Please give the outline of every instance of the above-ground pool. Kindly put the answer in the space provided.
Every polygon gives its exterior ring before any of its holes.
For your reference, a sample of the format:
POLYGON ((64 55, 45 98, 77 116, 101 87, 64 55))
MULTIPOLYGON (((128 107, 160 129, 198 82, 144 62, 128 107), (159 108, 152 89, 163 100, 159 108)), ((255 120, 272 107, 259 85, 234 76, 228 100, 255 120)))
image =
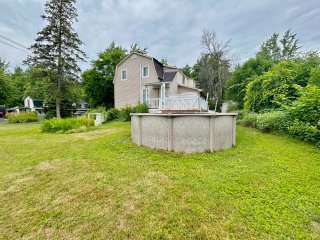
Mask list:
POLYGON ((210 152, 222 150, 230 148, 236 144, 236 113, 174 113, 170 114, 146 113, 138 113, 134 114, 131 114, 131 132, 133 141, 138 145, 153 148, 186 153, 211 151, 210 152))

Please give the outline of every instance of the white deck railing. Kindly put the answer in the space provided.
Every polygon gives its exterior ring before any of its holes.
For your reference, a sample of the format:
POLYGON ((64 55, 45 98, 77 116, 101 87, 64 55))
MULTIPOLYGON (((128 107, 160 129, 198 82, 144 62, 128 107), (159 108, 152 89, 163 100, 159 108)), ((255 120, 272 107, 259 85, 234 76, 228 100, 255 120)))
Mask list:
POLYGON ((148 99, 147 103, 149 108, 163 110, 192 110, 207 111, 208 109, 208 102, 194 93, 184 93, 186 94, 182 94, 172 95, 168 97, 163 99, 155 98, 148 99))
POLYGON ((160 98, 151 98, 147 100, 148 107, 152 109, 159 109, 159 106, 160 98))

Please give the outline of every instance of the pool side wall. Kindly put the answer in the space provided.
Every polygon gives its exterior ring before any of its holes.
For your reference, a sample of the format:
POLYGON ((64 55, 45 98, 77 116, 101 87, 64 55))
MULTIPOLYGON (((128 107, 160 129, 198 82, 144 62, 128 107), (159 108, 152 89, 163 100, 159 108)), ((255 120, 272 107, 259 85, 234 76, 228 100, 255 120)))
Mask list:
POLYGON ((131 114, 131 132, 133 141, 139 146, 143 146, 170 151, 183 152, 189 153, 210 151, 211 152, 222 150, 230 148, 236 144, 236 113, 210 114, 205 114, 201 113, 197 114, 153 114, 148 113, 144 114, 131 114))

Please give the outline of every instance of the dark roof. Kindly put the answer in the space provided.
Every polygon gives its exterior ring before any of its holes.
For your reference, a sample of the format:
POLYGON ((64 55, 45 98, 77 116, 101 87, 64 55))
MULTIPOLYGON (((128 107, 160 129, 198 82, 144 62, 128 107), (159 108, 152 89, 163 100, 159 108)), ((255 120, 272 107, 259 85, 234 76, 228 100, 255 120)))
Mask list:
POLYGON ((162 80, 164 79, 164 72, 162 63, 157 60, 154 58, 153 59, 154 65, 159 79, 162 80))
POLYGON ((164 79, 161 81, 166 82, 171 82, 174 78, 177 72, 178 71, 173 71, 175 72, 165 72, 164 75, 164 79))

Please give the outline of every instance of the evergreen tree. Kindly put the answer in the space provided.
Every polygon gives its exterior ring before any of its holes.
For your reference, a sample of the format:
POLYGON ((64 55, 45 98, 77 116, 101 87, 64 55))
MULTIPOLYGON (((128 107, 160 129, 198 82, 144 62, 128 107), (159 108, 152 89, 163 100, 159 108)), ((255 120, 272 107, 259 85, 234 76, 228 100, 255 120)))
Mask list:
POLYGON ((47 90, 50 98, 55 100, 56 114, 57 118, 61 118, 61 103, 68 93, 68 89, 77 78, 80 71, 77 61, 83 61, 85 57, 85 53, 79 48, 83 44, 78 35, 74 30, 72 26, 77 20, 77 11, 74 5, 75 5, 76 0, 48 0, 45 5, 45 13, 41 18, 48 23, 38 34, 34 44, 29 48, 32 52, 25 62, 30 66, 35 66, 40 67, 45 75, 47 90))

